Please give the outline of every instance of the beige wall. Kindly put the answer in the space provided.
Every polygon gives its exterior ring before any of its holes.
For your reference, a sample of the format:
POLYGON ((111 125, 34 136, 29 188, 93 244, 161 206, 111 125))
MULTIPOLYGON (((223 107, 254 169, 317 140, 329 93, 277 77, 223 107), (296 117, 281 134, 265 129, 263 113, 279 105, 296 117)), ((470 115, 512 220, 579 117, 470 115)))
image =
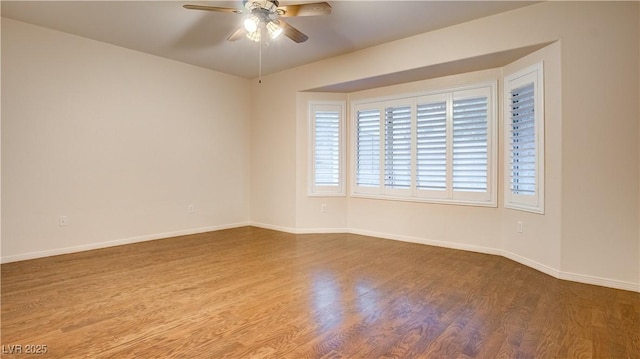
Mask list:
POLYGON ((295 227, 296 219, 296 130, 295 123, 290 121, 296 118, 296 92, 295 88, 286 89, 286 84, 280 84, 265 78, 261 84, 254 83, 252 95, 253 100, 250 142, 251 143, 250 220, 254 224, 275 229, 285 230, 295 227))
MULTIPOLYGON (((563 116, 563 151, 562 270, 569 273, 638 283, 638 204, 635 199, 638 195, 638 136, 639 114, 636 104, 640 97, 636 79, 640 70, 638 52, 639 21, 637 8, 639 3, 584 4, 571 17, 571 26, 564 29, 562 46, 563 116)), ((569 4, 562 8, 572 8, 569 4)))
POLYGON ((259 195, 252 191, 251 218, 271 227, 296 231, 342 228, 346 216, 349 231, 378 234, 397 239, 420 241, 502 254, 562 278, 640 291, 639 174, 639 133, 638 82, 639 14, 637 2, 547 2, 397 41, 267 76, 261 85, 253 84, 254 103, 264 106, 276 93, 282 104, 252 116, 253 128, 260 127, 261 142, 252 141, 252 188, 267 189, 259 195), (303 147, 305 131, 299 128, 305 123, 295 108, 296 92, 482 56, 553 41, 556 51, 545 55, 545 61, 557 64, 551 68, 547 91, 553 95, 546 99, 547 130, 546 197, 547 211, 544 216, 503 209, 500 191, 498 209, 479 208, 346 198, 330 207, 340 212, 323 218, 318 211, 322 199, 307 198, 304 189, 305 163, 295 154, 309 150, 303 147), (515 234, 516 221, 525 222, 525 234, 515 234), (272 205, 263 200, 267 194, 284 200, 272 205), (298 176, 297 186, 292 186, 292 176, 298 176))
POLYGON ((250 91, 250 82, 246 80, 67 34, 2 18, 2 255, 4 261, 34 257, 179 234, 202 231, 248 223, 249 126, 250 114, 245 105, 245 97, 250 91), (57 221, 60 215, 68 216, 68 226, 60 227, 57 221), (195 213, 188 214, 188 205, 195 205, 195 213))

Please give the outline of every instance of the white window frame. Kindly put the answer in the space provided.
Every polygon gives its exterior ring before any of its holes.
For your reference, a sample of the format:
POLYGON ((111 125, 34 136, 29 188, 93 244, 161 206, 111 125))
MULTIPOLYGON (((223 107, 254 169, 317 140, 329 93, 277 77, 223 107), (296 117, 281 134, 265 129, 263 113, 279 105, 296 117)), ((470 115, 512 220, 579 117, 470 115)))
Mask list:
POLYGON ((504 77, 504 108, 503 112, 504 126, 504 204, 505 208, 544 214, 544 172, 545 168, 544 147, 544 82, 543 61, 504 77), (510 104, 511 91, 532 83, 534 87, 534 115, 535 137, 535 194, 531 195, 518 194, 513 192, 511 186, 512 177, 511 164, 511 156, 512 152, 509 132, 511 127, 510 104))
POLYGON ((351 169, 350 196, 355 197, 438 203, 493 207, 497 207, 497 122, 497 81, 490 81, 463 87, 447 89, 436 91, 390 97, 358 100, 351 103, 351 169), (479 93, 487 94, 487 191, 480 193, 453 191, 452 167, 453 155, 452 142, 453 110, 453 99, 465 96, 472 96, 479 93), (447 118, 446 122, 447 130, 447 187, 445 191, 421 189, 417 189, 417 104, 438 100, 447 101, 447 118), (410 105, 412 110, 412 139, 411 184, 410 189, 386 188, 384 179, 385 171, 385 108, 392 106, 402 106, 410 105), (378 187, 364 186, 359 186, 356 181, 357 171, 357 131, 358 111, 377 109, 380 113, 380 146, 379 183, 378 187))
POLYGON ((346 152, 345 145, 345 111, 346 105, 345 101, 310 101, 308 104, 308 159, 309 166, 308 179, 308 196, 324 197, 337 196, 346 196, 345 178, 346 174, 345 167, 346 158, 345 153, 346 152), (316 117, 315 115, 317 111, 336 111, 339 115, 339 120, 338 133, 339 139, 338 143, 339 163, 338 185, 334 186, 320 185, 316 184, 316 130, 316 117))

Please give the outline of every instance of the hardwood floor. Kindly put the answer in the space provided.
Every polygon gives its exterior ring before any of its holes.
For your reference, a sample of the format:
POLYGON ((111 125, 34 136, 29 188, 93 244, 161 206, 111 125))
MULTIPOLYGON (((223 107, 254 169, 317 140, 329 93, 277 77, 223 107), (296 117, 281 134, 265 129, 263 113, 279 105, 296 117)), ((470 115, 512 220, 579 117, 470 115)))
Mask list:
POLYGON ((294 235, 250 227, 167 239, 2 265, 1 337, 3 357, 23 357, 30 345, 46 345, 47 354, 34 357, 69 358, 501 358, 640 358, 640 293, 561 281, 501 257, 347 234, 294 235), (10 355, 8 351, 20 349, 23 355, 10 355))

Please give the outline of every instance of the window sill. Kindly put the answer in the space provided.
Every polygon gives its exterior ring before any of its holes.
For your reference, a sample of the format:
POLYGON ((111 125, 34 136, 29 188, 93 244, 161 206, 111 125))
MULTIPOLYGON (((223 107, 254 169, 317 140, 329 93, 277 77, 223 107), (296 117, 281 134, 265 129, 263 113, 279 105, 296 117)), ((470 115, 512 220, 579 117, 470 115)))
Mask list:
POLYGON ((307 193, 307 197, 311 197, 315 198, 322 197, 346 197, 346 193, 342 192, 338 192, 340 193, 307 193))
POLYGON ((445 205, 473 206, 478 207, 482 207, 497 208, 497 201, 488 201, 484 202, 447 199, 437 199, 417 197, 403 197, 387 195, 382 195, 376 194, 376 195, 360 193, 351 193, 349 197, 356 198, 382 200, 390 201, 411 202, 445 205))

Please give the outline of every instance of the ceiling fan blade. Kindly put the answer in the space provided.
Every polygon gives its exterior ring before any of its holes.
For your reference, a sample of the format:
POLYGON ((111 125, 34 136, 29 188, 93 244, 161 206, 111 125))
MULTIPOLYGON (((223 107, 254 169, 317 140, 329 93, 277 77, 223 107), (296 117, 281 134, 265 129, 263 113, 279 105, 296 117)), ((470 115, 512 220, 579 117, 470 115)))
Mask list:
POLYGON ((283 34, 288 37, 292 40, 297 43, 301 43, 306 41, 308 38, 308 36, 298 30, 280 18, 279 23, 283 30, 283 34))
POLYGON ((188 4, 183 6, 186 9, 197 10, 201 10, 219 12, 234 13, 238 14, 242 13, 242 11, 238 9, 233 8, 219 7, 208 6, 196 5, 190 5, 188 4))
POLYGON ((247 32, 243 26, 241 26, 235 30, 227 39, 229 41, 236 41, 244 37, 247 33, 247 32))
POLYGON ((320 2, 316 3, 312 3, 296 5, 289 5, 278 7, 278 13, 285 11, 279 16, 285 17, 304 16, 308 16, 323 15, 330 14, 332 10, 331 6, 326 2, 320 2))

